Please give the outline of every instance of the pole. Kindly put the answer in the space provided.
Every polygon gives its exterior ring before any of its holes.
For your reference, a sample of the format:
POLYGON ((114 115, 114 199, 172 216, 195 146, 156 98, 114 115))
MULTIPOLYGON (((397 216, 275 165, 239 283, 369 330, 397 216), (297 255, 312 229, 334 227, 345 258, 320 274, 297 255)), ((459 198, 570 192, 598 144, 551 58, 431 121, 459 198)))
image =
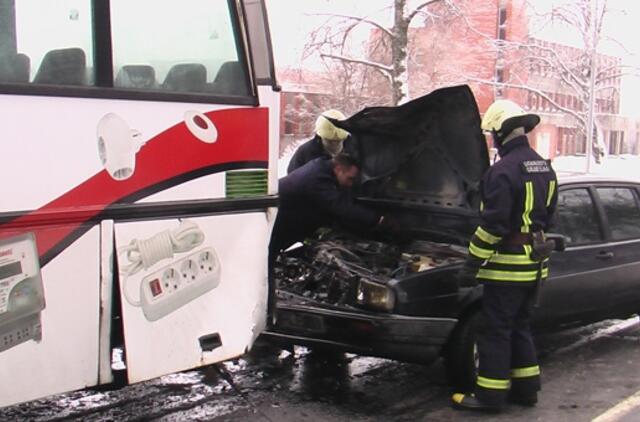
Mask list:
POLYGON ((590 64, 589 93, 589 99, 587 120, 586 147, 586 156, 587 160, 586 165, 586 174, 590 173, 593 150, 593 143, 595 111, 595 78, 597 69, 596 68, 596 35, 596 18, 598 9, 597 0, 591 0, 590 2, 591 18, 590 16, 591 45, 589 46, 590 64))

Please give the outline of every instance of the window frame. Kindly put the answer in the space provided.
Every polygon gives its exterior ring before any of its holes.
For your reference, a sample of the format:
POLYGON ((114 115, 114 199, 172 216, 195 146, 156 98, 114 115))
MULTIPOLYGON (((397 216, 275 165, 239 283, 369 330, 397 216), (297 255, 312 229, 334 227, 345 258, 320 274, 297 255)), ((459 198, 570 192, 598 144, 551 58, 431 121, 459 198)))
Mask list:
POLYGON ((226 0, 230 13, 232 27, 237 39, 238 60, 245 69, 246 84, 249 88, 249 95, 223 95, 212 93, 175 92, 158 90, 156 91, 114 87, 113 60, 113 53, 111 39, 111 23, 110 0, 90 0, 92 13, 92 31, 94 54, 93 60, 95 84, 87 86, 69 85, 44 85, 17 83, 0 83, 0 95, 14 95, 68 97, 102 99, 116 99, 142 101, 166 102, 205 103, 255 106, 259 105, 256 85, 254 80, 252 60, 249 53, 248 36, 243 18, 239 9, 240 5, 234 0, 226 0))
POLYGON ((261 39, 257 41, 254 37, 253 44, 260 44, 264 42, 265 52, 267 56, 266 68, 268 75, 264 77, 260 77, 256 69, 257 65, 254 63, 255 51, 252 45, 252 35, 253 33, 249 24, 250 19, 256 15, 248 11, 247 0, 241 0, 242 8, 243 16, 242 23, 244 26, 244 31, 247 35, 247 44, 251 53, 247 55, 251 60, 251 66, 254 71, 250 73, 254 76, 257 85, 270 85, 274 91, 281 92, 281 88, 277 82, 275 63, 271 33, 271 29, 269 25, 268 14, 267 8, 264 0, 258 0, 260 11, 261 24, 263 25, 264 33, 258 35, 261 39))

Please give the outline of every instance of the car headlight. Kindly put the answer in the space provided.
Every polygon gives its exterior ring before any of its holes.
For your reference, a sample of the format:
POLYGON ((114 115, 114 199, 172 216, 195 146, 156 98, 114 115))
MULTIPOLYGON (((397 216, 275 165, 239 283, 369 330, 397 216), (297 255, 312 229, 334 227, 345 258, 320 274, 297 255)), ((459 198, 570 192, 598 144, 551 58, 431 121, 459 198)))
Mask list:
POLYGON ((395 295, 392 289, 391 289, 385 285, 368 281, 364 279, 359 279, 356 295, 356 300, 357 304, 377 310, 387 311, 388 312, 393 310, 395 303, 395 295))

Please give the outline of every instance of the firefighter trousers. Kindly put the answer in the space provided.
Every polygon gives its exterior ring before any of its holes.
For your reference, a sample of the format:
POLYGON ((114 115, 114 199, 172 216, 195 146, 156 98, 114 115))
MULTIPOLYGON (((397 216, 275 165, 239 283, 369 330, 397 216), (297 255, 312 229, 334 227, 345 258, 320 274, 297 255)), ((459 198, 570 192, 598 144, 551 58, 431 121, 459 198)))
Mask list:
POLYGON ((535 300, 535 288, 530 282, 525 286, 484 284, 482 304, 483 322, 478 341, 479 367, 475 392, 477 398, 484 403, 501 406, 506 400, 509 393, 517 397, 532 397, 540 390, 540 371, 537 360, 537 356, 530 329, 530 321, 535 300))

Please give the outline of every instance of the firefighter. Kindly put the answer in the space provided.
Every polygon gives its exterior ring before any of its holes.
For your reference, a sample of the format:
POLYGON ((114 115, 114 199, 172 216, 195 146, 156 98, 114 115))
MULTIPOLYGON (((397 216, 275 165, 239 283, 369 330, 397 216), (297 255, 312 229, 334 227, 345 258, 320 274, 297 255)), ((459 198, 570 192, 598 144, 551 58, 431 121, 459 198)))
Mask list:
POLYGON ((516 103, 508 100, 497 100, 486 111, 481 124, 483 131, 490 133, 501 159, 486 171, 480 186, 482 204, 480 208, 481 221, 470 241, 467 260, 457 276, 460 287, 473 287, 479 282, 483 284, 482 313, 484 323, 478 338, 479 365, 474 394, 455 393, 452 397, 454 408, 484 411, 500 411, 507 401, 526 406, 534 406, 537 402, 537 393, 540 389, 540 371, 530 329, 530 321, 538 290, 548 274, 548 258, 553 248, 553 241, 545 239, 544 233, 549 227, 557 202, 557 179, 549 161, 542 158, 530 147, 526 134, 540 122, 539 116, 525 113, 516 103))
POLYGON ((381 215, 372 209, 355 202, 351 190, 359 172, 359 163, 347 154, 339 154, 333 158, 321 157, 311 161, 279 180, 279 189, 280 203, 270 242, 270 254, 272 262, 278 252, 311 235, 320 227, 337 223, 347 227, 365 230, 375 227, 384 220, 381 215))
POLYGON ((277 257, 281 251, 313 234, 318 228, 336 223, 353 229, 366 230, 382 227, 392 227, 387 219, 374 210, 355 202, 351 190, 359 172, 359 164, 354 158, 346 154, 339 154, 334 157, 321 157, 310 161, 279 180, 279 189, 280 203, 276 219, 272 230, 268 253, 269 283, 269 302, 270 324, 275 323, 275 294, 276 284, 274 269, 277 257))
POLYGON ((323 112, 318 118, 315 123, 315 136, 297 148, 288 165, 287 174, 316 158, 323 157, 333 157, 342 152, 355 157, 355 152, 352 147, 353 141, 348 132, 343 129, 337 127, 326 117, 338 120, 345 120, 344 113, 334 109, 323 112))

